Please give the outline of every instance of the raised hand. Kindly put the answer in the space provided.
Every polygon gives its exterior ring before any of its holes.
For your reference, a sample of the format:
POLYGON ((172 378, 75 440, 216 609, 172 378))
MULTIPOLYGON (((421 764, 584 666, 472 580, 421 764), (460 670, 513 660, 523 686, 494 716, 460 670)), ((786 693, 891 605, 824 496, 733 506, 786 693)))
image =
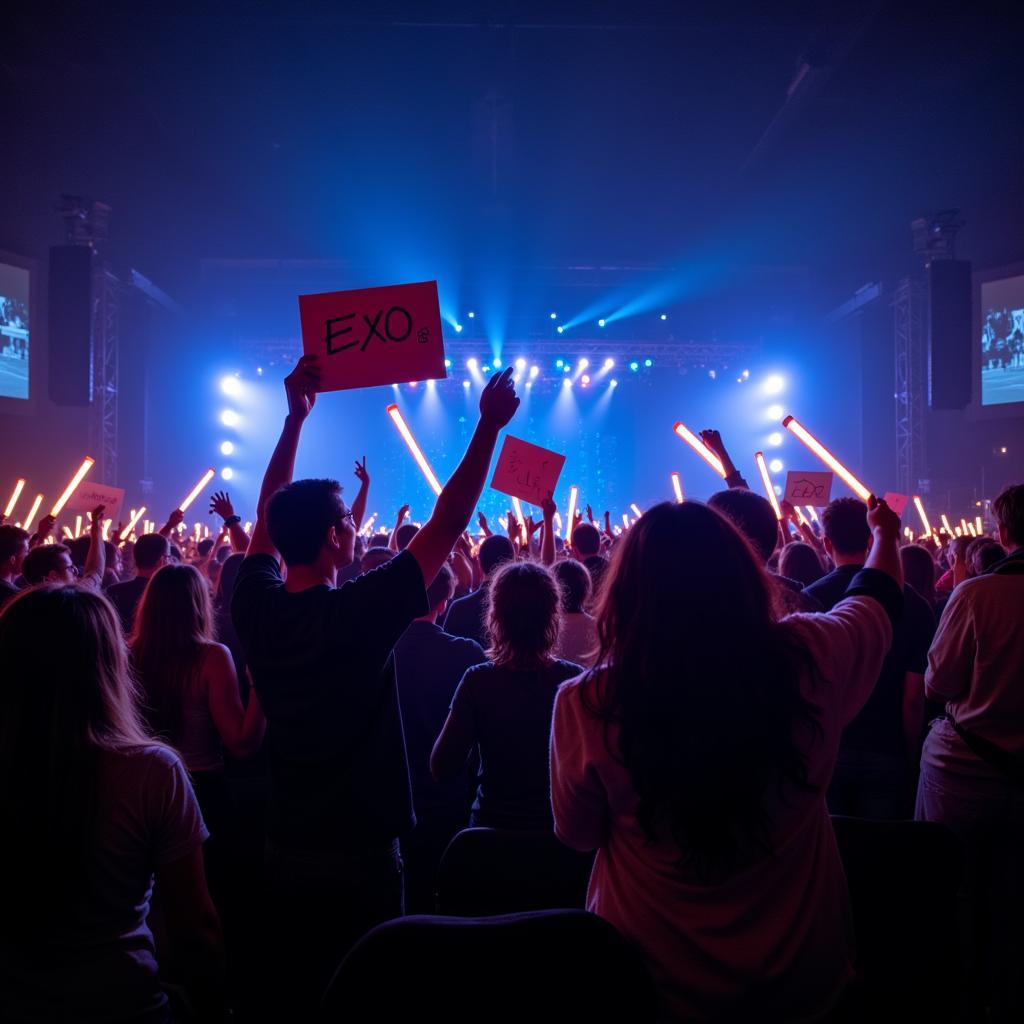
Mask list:
POLYGON ((169 514, 167 522, 167 526, 175 530, 185 519, 185 513, 180 508, 176 508, 169 514))
POLYGON ((586 513, 588 521, 592 524, 596 523, 592 508, 589 504, 586 507, 586 513))
POLYGON ((105 510, 105 506, 99 504, 91 512, 90 530, 95 533, 102 530, 103 517, 105 510))
POLYGON ((36 536, 41 541, 51 534, 56 524, 56 519, 53 515, 47 514, 40 519, 37 525, 36 536))
POLYGON ((320 371, 317 355, 304 355, 298 361, 294 369, 284 380, 290 415, 303 420, 309 415, 315 403, 317 389, 320 379, 320 371))
POLYGON ((402 524, 409 513, 411 507, 407 504, 403 504, 398 511, 396 519, 396 528, 402 524))
POLYGON ((482 422, 497 430, 503 428, 512 418, 519 406, 520 400, 516 395, 514 385, 512 381, 513 367, 509 366, 499 373, 494 374, 482 392, 479 405, 482 422))
POLYGON ((867 517, 868 524, 875 536, 890 540, 899 541, 901 524, 899 516, 892 510, 884 500, 871 495, 867 517))
MULTIPOLYGON (((541 501, 541 507, 544 521, 549 522, 553 521, 557 508, 556 504, 553 499, 553 495, 549 492, 541 501)), ((589 505, 588 510, 589 513, 589 505)))
POLYGON ((354 472, 363 487, 369 486, 370 481, 370 477, 366 468, 366 458, 364 454, 361 462, 356 459, 354 472))
POLYGON ((478 512, 477 522, 479 526, 486 536, 491 537, 492 533, 489 527, 487 518, 482 512, 478 512))
POLYGON ((236 514, 227 492, 214 492, 211 498, 210 507, 210 514, 218 514, 224 521, 236 514))

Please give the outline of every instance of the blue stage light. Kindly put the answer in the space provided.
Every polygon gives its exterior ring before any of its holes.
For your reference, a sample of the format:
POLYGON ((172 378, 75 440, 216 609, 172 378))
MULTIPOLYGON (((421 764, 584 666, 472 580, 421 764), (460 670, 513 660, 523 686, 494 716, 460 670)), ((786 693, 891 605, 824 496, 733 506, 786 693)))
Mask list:
POLYGON ((619 385, 617 379, 611 379, 609 383, 610 388, 615 388, 619 385))
POLYGON ((554 320, 557 319, 557 313, 551 311, 550 315, 550 319, 554 320))
POLYGON ((605 327, 606 323, 605 319, 599 319, 598 322, 598 326, 601 328, 605 327))
POLYGON ((662 313, 659 318, 663 321, 667 321, 667 314, 662 313))
POLYGON ((562 325, 558 325, 556 329, 557 333, 561 334, 564 332, 564 328, 562 325))
POLYGON ((231 467, 224 467, 221 472, 222 478, 226 480, 231 480, 233 477, 233 471, 231 467))
POLYGON ((478 368, 478 360, 474 357, 472 357, 467 360, 466 366, 472 371, 478 368))
POLYGON ((774 459, 769 462, 769 468, 773 473, 777 473, 781 472, 783 468, 783 464, 782 460, 778 459, 774 459))
POLYGON ((235 446, 232 441, 224 441, 220 446, 220 452, 227 457, 233 454, 235 446))
POLYGON ((449 358, 445 358, 444 364, 446 369, 450 369, 452 366, 452 360, 449 358))
POLYGON ((650 357, 644 360, 644 366, 650 369, 653 365, 653 361, 650 357))
POLYGON ((222 378, 220 382, 220 386, 223 393, 233 397, 239 395, 242 389, 241 383, 237 376, 230 375, 222 378))
POLYGON ((224 409, 221 414, 220 419, 223 425, 230 427, 236 426, 240 420, 237 412, 231 409, 224 409))
POLYGON ((629 367, 632 372, 637 372, 639 369, 639 363, 635 360, 630 362, 629 367))
POLYGON ((469 319, 473 319, 476 315, 474 311, 469 311, 467 315, 469 319))
POLYGON ((780 393, 784 390, 786 382, 784 377, 779 374, 771 374, 765 380, 763 386, 764 392, 769 395, 775 395, 780 393))
POLYGON ((457 333, 461 333, 462 329, 463 329, 461 324, 457 323, 455 325, 454 323, 454 328, 457 333))
POLYGON ((564 365, 564 360, 560 358, 557 359, 555 364, 557 369, 562 369, 564 365))
POLYGON ((782 433, 777 431, 770 434, 769 433, 768 440, 769 445, 774 446, 781 446, 783 439, 782 433))

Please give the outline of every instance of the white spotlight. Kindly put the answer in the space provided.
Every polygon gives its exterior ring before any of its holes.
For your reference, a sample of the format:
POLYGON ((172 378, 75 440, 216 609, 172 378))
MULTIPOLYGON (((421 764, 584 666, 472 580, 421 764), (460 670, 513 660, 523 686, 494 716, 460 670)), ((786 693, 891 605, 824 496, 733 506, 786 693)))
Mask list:
POLYGON ((604 368, 607 370, 613 368, 615 364, 615 360, 610 357, 605 359, 604 364, 604 368))
POLYGON ((768 443, 773 446, 780 446, 782 443, 783 437, 781 433, 776 431, 771 433, 768 437, 768 443))
POLYGON ((242 389, 241 383, 237 376, 229 375, 221 378, 220 385, 222 392, 227 395, 233 397, 239 395, 242 389))
POLYGON ((529 375, 531 380, 536 378, 539 374, 539 365, 532 365, 530 368, 529 375))
POLYGON ((237 412, 231 409, 226 409, 222 411, 220 418, 223 425, 230 427, 236 426, 240 420, 237 412))
POLYGON ((460 333, 463 329, 462 325, 456 322, 453 326, 456 333, 460 333))
POLYGON ((478 360, 474 357, 472 357, 467 360, 466 364, 468 368, 472 371, 478 369, 478 360))
POLYGON ((602 328, 606 326, 606 320, 602 318, 598 320, 598 326, 602 328))
POLYGON ((766 413, 767 417, 772 420, 780 420, 784 414, 783 406, 779 404, 772 404, 767 408, 766 413))
POLYGON ((522 371, 526 369, 527 362, 524 358, 520 357, 515 361, 515 365, 517 370, 522 371))
POLYGON ((233 454, 235 446, 232 441, 224 441, 220 446, 220 452, 227 457, 233 454))
POLYGON ((233 477, 233 471, 231 467, 224 467, 221 472, 222 478, 226 480, 231 480, 233 477))
POLYGON ((578 365, 578 369, 582 371, 587 369, 590 365, 589 360, 585 356, 579 360, 578 365))
POLYGON ((463 386, 465 389, 469 389, 471 385, 471 382, 467 379, 468 380, 463 380, 463 386))
POLYGON ((780 394, 785 387, 785 380, 783 376, 779 374, 771 374, 764 380, 763 389, 766 394, 773 395, 780 394))
POLYGON ((616 388, 618 385, 617 379, 611 379, 610 381, 610 385, 608 385, 612 388, 616 388))
POLYGON ((769 468, 773 473, 777 473, 781 472, 783 468, 783 464, 782 460, 778 459, 772 459, 769 464, 769 468))

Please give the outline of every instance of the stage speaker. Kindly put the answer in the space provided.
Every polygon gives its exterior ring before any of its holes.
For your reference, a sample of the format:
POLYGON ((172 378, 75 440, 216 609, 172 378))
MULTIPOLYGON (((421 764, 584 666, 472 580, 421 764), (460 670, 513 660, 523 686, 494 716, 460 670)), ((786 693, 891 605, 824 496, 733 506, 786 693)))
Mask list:
POLYGON ((65 406, 82 406, 91 404, 93 381, 93 303, 95 254, 91 247, 67 245, 50 248, 49 264, 49 397, 55 404, 65 406))
POLYGON ((970 403, 972 395, 972 310, 971 265, 969 261, 937 260, 928 269, 929 406, 933 409, 962 409, 970 403))

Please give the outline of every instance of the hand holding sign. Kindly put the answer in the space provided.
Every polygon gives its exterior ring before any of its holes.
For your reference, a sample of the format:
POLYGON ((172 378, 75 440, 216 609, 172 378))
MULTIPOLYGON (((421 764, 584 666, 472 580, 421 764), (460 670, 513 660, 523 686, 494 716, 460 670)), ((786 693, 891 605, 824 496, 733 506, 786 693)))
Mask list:
POLYGON ((124 503, 125 493, 124 489, 86 481, 80 483, 66 504, 67 511, 76 512, 89 512, 99 505, 104 506, 110 518, 117 520, 124 503))
POLYGON ((832 472, 812 471, 790 471, 787 475, 783 498, 792 505, 809 505, 820 508, 829 504, 833 477, 832 472))
POLYGON ((555 492, 558 479, 565 462, 566 457, 510 435, 505 438, 491 484, 493 489, 528 502, 541 507, 546 496, 555 492))
POLYGON ((318 391, 341 390, 446 377, 443 341, 436 281, 298 296, 304 353, 319 356, 322 368, 318 391))

